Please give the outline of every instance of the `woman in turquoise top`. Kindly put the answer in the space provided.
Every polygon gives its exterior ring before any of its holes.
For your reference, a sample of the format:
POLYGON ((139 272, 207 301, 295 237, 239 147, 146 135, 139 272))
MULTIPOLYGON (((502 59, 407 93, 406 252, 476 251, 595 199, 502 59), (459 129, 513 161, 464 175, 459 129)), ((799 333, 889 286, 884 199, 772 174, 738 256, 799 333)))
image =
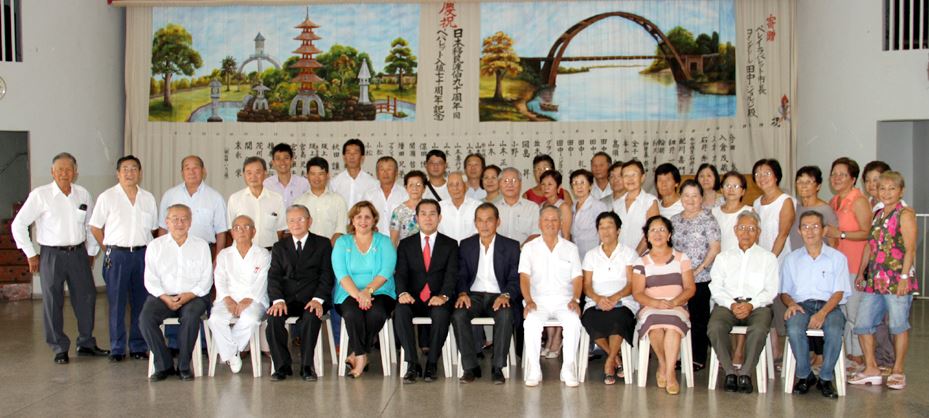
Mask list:
POLYGON ((379 215, 373 204, 367 201, 360 201, 348 211, 348 234, 337 239, 332 254, 332 267, 338 283, 335 290, 334 301, 336 311, 342 316, 347 333, 349 349, 347 360, 352 369, 350 373, 354 379, 361 376, 367 363, 367 354, 371 351, 372 343, 394 309, 396 295, 394 277, 396 258, 396 252, 389 237, 376 231, 379 215))

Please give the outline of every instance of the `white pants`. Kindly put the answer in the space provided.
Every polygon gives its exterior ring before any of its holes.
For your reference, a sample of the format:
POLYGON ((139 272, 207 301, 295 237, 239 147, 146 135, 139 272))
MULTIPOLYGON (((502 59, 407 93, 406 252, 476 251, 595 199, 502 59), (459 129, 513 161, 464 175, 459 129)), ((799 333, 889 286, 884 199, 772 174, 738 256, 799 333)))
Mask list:
POLYGON ((563 330, 562 334, 563 338, 562 353, 563 362, 560 377, 562 381, 577 381, 576 360, 582 324, 578 315, 570 310, 566 304, 561 305, 537 305, 537 309, 527 315, 524 322, 526 360, 527 368, 524 379, 542 381, 542 374, 540 365, 541 339, 544 323, 549 320, 556 320, 561 323, 563 330))
MULTIPOLYGON (((255 330, 260 324, 265 315, 266 309, 262 304, 254 302, 242 313, 235 323, 230 327, 233 317, 222 301, 218 302, 213 307, 208 321, 214 344, 222 361, 227 361, 238 352, 243 351, 248 345, 249 341, 255 330)), ((256 352, 251 355, 261 355, 256 352)))

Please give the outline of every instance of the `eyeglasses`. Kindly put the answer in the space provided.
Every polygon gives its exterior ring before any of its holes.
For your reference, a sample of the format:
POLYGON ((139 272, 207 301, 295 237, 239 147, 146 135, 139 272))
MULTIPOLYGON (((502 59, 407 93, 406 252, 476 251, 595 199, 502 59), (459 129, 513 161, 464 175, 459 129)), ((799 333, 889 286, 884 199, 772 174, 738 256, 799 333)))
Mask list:
POLYGON ((586 185, 590 184, 585 180, 575 180, 577 181, 572 181, 571 184, 577 186, 586 185))
POLYGON ((246 232, 251 230, 254 229, 254 225, 235 225, 231 228, 233 232, 246 232))
POLYGON ((668 229, 664 227, 659 227, 655 228, 652 228, 647 231, 650 233, 667 233, 668 231, 668 229))
POLYGON ((770 177, 773 175, 773 172, 769 171, 761 171, 754 173, 754 176, 763 178, 770 177))
POLYGON ((287 221, 288 224, 302 223, 306 221, 309 218, 305 217, 301 216, 301 217, 292 218, 288 218, 287 221))
POLYGON ((822 228, 822 226, 818 224, 802 224, 804 225, 800 225, 800 229, 806 231, 818 230, 822 228))
POLYGON ((759 230, 759 228, 755 226, 749 225, 738 225, 736 230, 743 232, 755 232, 759 230))
POLYGON ((502 182, 500 183, 507 185, 513 185, 518 184, 519 180, 514 178, 505 178, 499 181, 502 182))
POLYGON ((722 186, 724 189, 733 190, 737 190, 742 189, 742 186, 739 184, 726 184, 722 186))

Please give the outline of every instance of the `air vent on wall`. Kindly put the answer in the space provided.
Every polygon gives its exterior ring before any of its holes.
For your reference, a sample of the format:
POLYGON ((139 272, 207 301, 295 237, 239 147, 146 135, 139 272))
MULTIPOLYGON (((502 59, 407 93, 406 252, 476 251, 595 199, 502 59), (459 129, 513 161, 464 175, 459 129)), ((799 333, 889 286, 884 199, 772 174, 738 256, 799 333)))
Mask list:
POLYGON ((929 0, 883 0, 883 47, 884 51, 929 49, 929 0))

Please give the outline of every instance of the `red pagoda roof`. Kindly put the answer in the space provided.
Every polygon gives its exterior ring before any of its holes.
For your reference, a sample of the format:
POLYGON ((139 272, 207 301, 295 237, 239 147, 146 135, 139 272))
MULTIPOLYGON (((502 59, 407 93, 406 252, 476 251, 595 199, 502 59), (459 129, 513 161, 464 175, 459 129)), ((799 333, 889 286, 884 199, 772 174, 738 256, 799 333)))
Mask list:
POLYGON ((300 59, 293 64, 290 68, 310 68, 308 69, 322 68, 323 66, 321 63, 314 59, 300 59))
POLYGON ((295 27, 295 28, 306 29, 319 28, 320 26, 307 18, 302 22, 296 26, 295 27))
POLYGON ((308 84, 321 83, 325 81, 313 73, 301 73, 291 80, 291 82, 304 84, 308 84))
POLYGON ((311 32, 301 32, 297 37, 293 38, 294 40, 309 41, 313 41, 321 39, 321 37, 311 32))
POLYGON ((293 51, 294 53, 301 54, 317 54, 322 52, 323 51, 310 44, 302 44, 297 50, 293 51))

